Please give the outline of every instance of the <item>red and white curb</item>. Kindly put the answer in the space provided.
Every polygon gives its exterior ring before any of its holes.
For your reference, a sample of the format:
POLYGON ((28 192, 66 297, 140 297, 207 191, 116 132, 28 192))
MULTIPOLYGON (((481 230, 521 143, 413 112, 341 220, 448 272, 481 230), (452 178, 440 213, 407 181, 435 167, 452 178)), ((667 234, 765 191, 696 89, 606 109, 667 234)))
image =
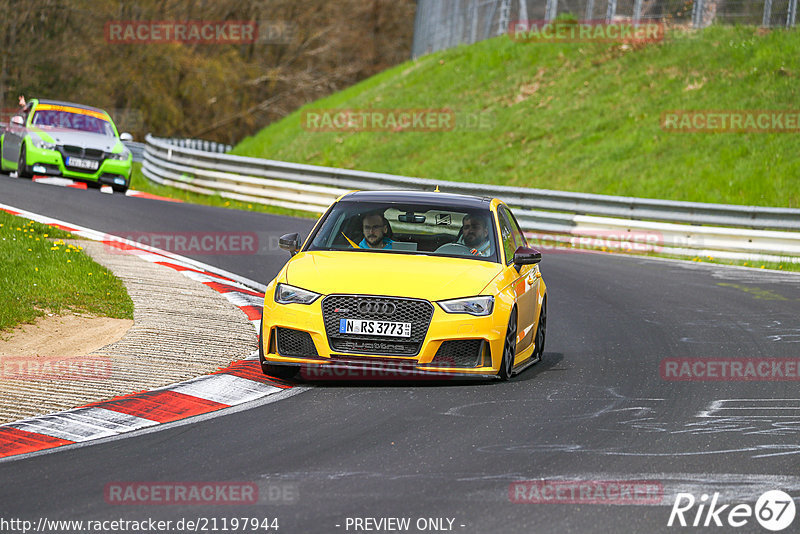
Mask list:
MULTIPOLYGON (((290 384, 264 376, 255 353, 211 374, 150 391, 134 393, 61 412, 0 425, 0 458, 4 458, 117 435, 212 412, 260 399, 293 388, 290 384)), ((0 210, 68 231, 75 235, 100 242, 153 263, 171 268, 219 292, 246 314, 257 330, 261 318, 263 298, 263 285, 184 257, 37 214, 0 204, 0 210)))
MULTIPOLYGON (((47 176, 39 176, 35 175, 31 180, 36 183, 84 190, 88 188, 86 182, 78 182, 67 178, 47 176)), ((182 203, 182 200, 165 197, 144 192, 129 189, 125 194, 127 196, 142 198, 152 199, 182 203)), ((113 190, 111 186, 107 185, 101 185, 101 192, 106 193, 113 194, 113 190)))

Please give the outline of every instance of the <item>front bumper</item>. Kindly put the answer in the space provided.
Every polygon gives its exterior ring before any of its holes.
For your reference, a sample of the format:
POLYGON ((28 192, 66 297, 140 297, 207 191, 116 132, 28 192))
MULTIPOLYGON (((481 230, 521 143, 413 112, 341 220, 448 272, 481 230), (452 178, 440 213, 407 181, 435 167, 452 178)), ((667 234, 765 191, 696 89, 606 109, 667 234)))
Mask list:
POLYGON ((127 186, 130 182, 132 163, 131 156, 126 160, 119 160, 108 158, 103 159, 96 171, 81 170, 67 167, 64 162, 64 158, 58 150, 45 149, 37 148, 30 142, 26 147, 26 165, 32 169, 34 174, 63 177, 109 185, 122 186, 127 186))
POLYGON ((417 366, 393 365, 382 362, 351 361, 339 360, 331 362, 321 360, 314 364, 308 362, 302 363, 267 360, 270 365, 295 368, 299 372, 299 376, 305 380, 374 381, 382 381, 451 380, 455 379, 470 380, 493 380, 499 378, 497 374, 489 372, 466 372, 462 370, 426 368, 417 366))
POLYGON ((433 314, 418 353, 408 356, 381 354, 350 353, 332 348, 323 318, 321 298, 309 305, 293 304, 286 305, 276 304, 268 290, 264 305, 261 341, 264 364, 299 368, 302 378, 310 379, 395 380, 466 378, 481 379, 494 378, 499 369, 509 311, 502 306, 496 306, 493 315, 480 317, 463 314, 449 314, 433 303, 433 314), (452 365, 442 360, 443 344, 448 342, 464 342, 473 347, 479 347, 474 366, 452 365), (290 330, 307 339, 305 343, 294 343, 291 351, 284 350, 279 342, 278 329, 290 330))

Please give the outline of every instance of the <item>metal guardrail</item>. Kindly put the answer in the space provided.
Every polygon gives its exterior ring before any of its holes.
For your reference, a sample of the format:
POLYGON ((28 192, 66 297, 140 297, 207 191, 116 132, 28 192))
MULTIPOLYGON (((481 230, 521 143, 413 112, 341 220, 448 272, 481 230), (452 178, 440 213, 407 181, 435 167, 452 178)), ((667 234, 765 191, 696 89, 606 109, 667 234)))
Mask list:
POLYGON ((693 251, 724 251, 741 256, 759 254, 768 261, 778 261, 785 256, 800 256, 800 209, 713 204, 613 196, 469 183, 443 181, 292 163, 211 152, 178 146, 169 140, 147 135, 143 172, 149 180, 203 194, 216 194, 227 198, 320 213, 338 196, 352 189, 433 189, 437 186, 448 192, 501 198, 514 208, 520 223, 525 231, 577 236, 615 233, 618 240, 643 232, 659 233, 666 252, 693 251))
POLYGON ((134 162, 142 162, 144 157, 145 143, 136 142, 132 141, 122 142, 132 153, 132 158, 134 162))
POLYGON ((200 139, 174 138, 168 138, 167 141, 173 145, 185 148, 189 148, 206 152, 224 153, 229 151, 233 148, 231 145, 200 139))

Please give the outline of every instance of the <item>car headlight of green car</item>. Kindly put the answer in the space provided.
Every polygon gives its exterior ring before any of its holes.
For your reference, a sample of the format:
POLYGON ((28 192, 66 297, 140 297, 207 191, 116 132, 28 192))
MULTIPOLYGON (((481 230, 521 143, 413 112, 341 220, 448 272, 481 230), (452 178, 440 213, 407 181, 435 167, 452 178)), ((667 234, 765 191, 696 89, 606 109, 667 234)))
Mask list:
POLYGON ((108 158, 112 159, 124 161, 128 160, 131 154, 131 153, 128 149, 124 149, 122 152, 116 153, 110 153, 108 158))
POLYGON ((56 148, 56 144, 51 142, 45 141, 44 139, 37 137, 31 137, 32 142, 35 147, 40 149, 55 150, 56 148))

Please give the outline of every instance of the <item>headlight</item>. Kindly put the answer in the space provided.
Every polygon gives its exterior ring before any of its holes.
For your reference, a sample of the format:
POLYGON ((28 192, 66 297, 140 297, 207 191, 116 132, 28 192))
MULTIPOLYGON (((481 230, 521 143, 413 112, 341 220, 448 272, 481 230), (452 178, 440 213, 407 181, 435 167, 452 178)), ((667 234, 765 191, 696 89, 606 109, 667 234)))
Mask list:
POLYGON ((320 294, 306 290, 286 284, 279 283, 276 288, 274 299, 277 303, 284 304, 298 303, 299 304, 312 304, 320 295, 320 294))
POLYGON ((48 142, 38 137, 31 137, 32 142, 34 146, 40 149, 44 149, 53 150, 56 148, 56 144, 48 142))
POLYGON ((494 296, 476 296, 474 297, 463 298, 436 302, 446 313, 463 314, 468 314, 478 316, 486 316, 491 314, 493 310, 494 296))
POLYGON ((129 150, 126 149, 119 153, 110 153, 109 156, 110 159, 120 160, 125 161, 129 158, 131 154, 129 150))

